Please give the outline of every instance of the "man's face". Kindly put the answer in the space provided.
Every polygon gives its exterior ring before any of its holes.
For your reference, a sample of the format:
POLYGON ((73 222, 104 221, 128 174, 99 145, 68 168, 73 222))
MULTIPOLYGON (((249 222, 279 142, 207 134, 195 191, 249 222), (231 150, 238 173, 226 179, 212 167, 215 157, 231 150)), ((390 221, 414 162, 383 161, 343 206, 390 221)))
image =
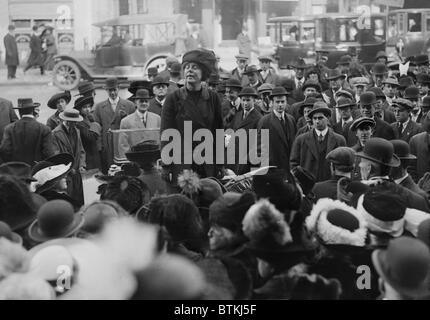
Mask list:
POLYGON ((306 106, 305 108, 304 106, 303 113, 304 117, 307 122, 312 122, 312 118, 311 120, 308 115, 309 115, 309 112, 313 109, 312 106, 306 106))
POLYGON ((402 123, 408 121, 409 117, 409 113, 405 108, 401 107, 395 106, 393 112, 394 110, 395 117, 397 122, 402 123))
POLYGON ((420 96, 423 97, 427 95, 429 91, 429 84, 418 83, 417 86, 419 88, 420 92, 420 96))
POLYGON ((304 96, 307 97, 311 94, 316 94, 317 92, 317 90, 313 87, 307 87, 304 91, 304 96))
POLYGON ((341 78, 337 78, 339 79, 331 80, 329 81, 330 85, 330 86, 332 89, 332 90, 336 91, 340 89, 342 85, 343 80, 341 78))
POLYGON ((427 65, 421 65, 417 67, 417 72, 419 73, 423 73, 428 74, 429 72, 429 66, 427 65))
POLYGON ((56 107, 57 105, 57 109, 59 112, 63 112, 64 111, 67 104, 66 100, 64 99, 59 99, 57 102, 56 107))
POLYGON ((237 100, 239 92, 236 88, 232 88, 228 87, 227 86, 225 94, 227 97, 231 102, 235 102, 237 100))
POLYGON ((372 118, 374 117, 375 109, 375 105, 362 105, 361 103, 360 107, 360 111, 362 116, 365 117, 372 118))
POLYGON ((113 88, 108 90, 107 90, 109 97, 113 100, 114 100, 118 97, 119 91, 119 89, 117 88, 113 88))
POLYGON ((312 73, 308 75, 308 79, 310 80, 319 82, 318 74, 314 73, 312 73))
POLYGON ((357 129, 356 135, 362 146, 364 146, 367 142, 372 136, 372 128, 369 126, 367 126, 363 125, 357 129))
POLYGON ((385 103, 385 100, 378 98, 377 99, 377 103, 375 105, 375 112, 382 112, 384 103, 385 103))
POLYGON ((356 94, 359 96, 365 91, 365 86, 363 85, 356 85, 358 86, 354 86, 356 94))
POLYGON ((351 110, 351 108, 349 107, 342 107, 344 108, 339 108, 339 112, 343 120, 345 120, 345 121, 350 119, 352 115, 351 110))
POLYGON ((241 101, 242 107, 245 111, 249 111, 254 107, 255 103, 255 97, 245 96, 241 98, 241 101))
POLYGON ((385 75, 383 75, 377 74, 379 75, 374 75, 372 76, 376 87, 382 87, 383 84, 382 83, 385 79, 386 78, 385 75))
POLYGON ((137 107, 137 110, 142 113, 144 113, 148 110, 149 106, 149 100, 145 99, 137 99, 136 98, 135 103, 137 107))
POLYGON ((320 131, 322 131, 326 129, 328 125, 328 120, 326 116, 322 113, 315 113, 314 115, 313 113, 312 119, 314 127, 315 128, 320 131))
POLYGON ((297 79, 301 80, 304 76, 304 69, 295 69, 296 77, 297 79))
POLYGON ((200 83, 202 78, 202 70, 198 64, 191 62, 187 64, 186 65, 184 69, 185 80, 189 83, 191 84, 200 83))
POLYGON ((243 59, 239 59, 235 62, 237 62, 237 65, 240 70, 244 70, 246 68, 247 64, 247 60, 243 59))
POLYGON ((260 68, 264 71, 266 71, 270 69, 270 61, 260 61, 260 68))
POLYGON ((273 108, 279 113, 284 113, 287 105, 287 97, 285 96, 275 96, 273 99, 273 108))
POLYGON ((249 80, 251 83, 255 83, 258 82, 258 75, 255 71, 254 73, 248 75, 249 80))
POLYGON ((227 229, 217 225, 212 225, 209 230, 208 234, 210 247, 211 250, 218 250, 226 247, 230 245, 234 236, 233 232, 227 229))
POLYGON ((379 63, 386 64, 387 63, 387 59, 385 57, 382 57, 378 58, 376 62, 379 63))
POLYGON ((394 86, 390 84, 384 84, 382 88, 384 94, 389 98, 394 98, 395 96, 395 86, 394 86))
POLYGON ((160 99, 158 100, 163 100, 166 96, 167 94, 168 86, 164 84, 158 84, 153 87, 153 92, 156 97, 160 99))

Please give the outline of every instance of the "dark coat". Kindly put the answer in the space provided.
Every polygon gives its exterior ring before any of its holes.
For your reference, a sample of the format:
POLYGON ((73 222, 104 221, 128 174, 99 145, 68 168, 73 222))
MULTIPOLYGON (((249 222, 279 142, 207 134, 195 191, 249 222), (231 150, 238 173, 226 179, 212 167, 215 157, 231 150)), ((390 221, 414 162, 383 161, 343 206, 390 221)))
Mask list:
POLYGON ((0 141, 1 141, 5 127, 11 123, 15 122, 19 120, 13 108, 13 105, 11 101, 1 98, 0 99, 0 141))
MULTIPOLYGON (((385 139, 389 141, 394 140, 395 138, 395 134, 393 129, 389 124, 382 120, 376 117, 375 116, 376 126, 372 137, 376 137, 385 139)), ((357 142, 357 138, 355 132, 353 132, 350 128, 352 124, 353 123, 349 123, 345 129, 349 132, 348 133, 347 145, 350 147, 354 146, 357 142)))
POLYGON ((232 76, 230 77, 236 79, 240 81, 242 85, 242 87, 244 87, 248 86, 249 82, 249 79, 247 75, 242 75, 241 77, 237 68, 236 68, 232 70, 231 74, 232 76))
POLYGON ((236 107, 232 105, 231 101, 227 99, 225 99, 222 103, 222 114, 224 126, 224 128, 232 128, 233 118, 234 120, 235 115, 237 112, 242 110, 242 109, 241 105, 237 110, 236 107))
POLYGON ((428 194, 423 190, 415 183, 410 175, 408 175, 406 179, 405 179, 399 184, 402 186, 418 194, 427 199, 428 198, 428 194))
POLYGON ((343 177, 336 177, 336 178, 316 183, 313 189, 313 191, 315 198, 315 202, 323 198, 329 198, 335 200, 339 199, 338 198, 337 187, 338 189, 338 181, 343 177))
POLYGON ((91 122, 84 118, 84 121, 80 122, 76 126, 80 133, 81 138, 83 147, 86 155, 86 170, 100 169, 101 167, 100 155, 101 139, 100 135, 101 133, 101 128, 99 124, 95 122, 91 122))
POLYGON ((61 120, 59 117, 60 112, 58 111, 56 111, 55 114, 54 114, 48 118, 46 125, 52 130, 53 130, 60 125, 62 121, 61 120))
POLYGON ((156 114, 160 116, 161 118, 162 110, 163 106, 154 98, 149 101, 149 106, 148 111, 156 114))
POLYGON ((17 45, 15 37, 13 36, 8 33, 4 38, 4 45, 6 53, 5 62, 6 65, 11 66, 18 66, 19 64, 19 57, 17 45))
MULTIPOLYGON (((310 171, 316 178, 318 175, 318 163, 322 160, 324 161, 324 176, 320 177, 319 181, 322 181, 330 179, 330 174, 329 163, 321 158, 320 160, 320 155, 317 150, 316 144, 317 142, 314 136, 314 129, 297 137, 293 145, 290 160, 290 164, 292 168, 299 166, 310 171)), ((344 137, 333 132, 330 128, 327 134, 327 154, 338 147, 347 146, 344 137)))
MULTIPOLYGON (((167 92, 167 94, 173 93, 175 91, 179 89, 179 86, 174 82, 170 80, 169 81, 169 86, 167 92)), ((170 78, 170 75, 167 77, 170 78)))
POLYGON ((384 112, 382 120, 388 123, 388 124, 392 124, 396 122, 396 120, 395 116, 393 112, 389 110, 384 110, 384 112))
POLYGON ((260 73, 260 77, 263 83, 271 84, 275 86, 278 82, 278 77, 274 71, 273 70, 269 70, 269 72, 266 78, 264 80, 261 72, 260 73))
POLYGON ((398 128, 398 124, 397 122, 393 123, 390 125, 393 129, 395 134, 395 139, 399 139, 407 142, 408 144, 411 139, 411 138, 417 134, 422 132, 422 130, 421 125, 417 123, 410 120, 407 125, 405 129, 402 133, 400 133, 398 128))
POLYGON ((301 106, 303 105, 304 101, 299 101, 301 102, 297 102, 292 105, 291 106, 291 107, 287 109, 287 112, 293 116, 296 121, 297 122, 302 116, 300 113, 301 106))
MULTIPOLYGON (((198 129, 209 129, 215 138, 217 129, 223 129, 223 121, 221 111, 221 104, 218 94, 202 87, 201 95, 196 104, 190 96, 185 86, 182 88, 167 96, 166 101, 163 108, 161 120, 161 133, 168 129, 174 129, 178 130, 181 136, 181 147, 180 151, 181 159, 181 164, 175 164, 164 167, 169 171, 172 176, 172 181, 175 185, 177 177, 184 169, 192 169, 198 173, 202 178, 207 177, 213 177, 217 175, 217 166, 208 164, 204 165, 197 165, 191 160, 192 164, 185 164, 184 158, 185 154, 183 146, 184 138, 189 139, 192 137, 184 137, 185 122, 191 122, 193 135, 198 129)), ((169 144, 169 141, 161 141, 161 148, 169 144)), ((192 150, 201 143, 194 142, 192 145, 192 150)), ((214 139, 214 150, 213 155, 216 157, 215 153, 216 139, 214 139)))
POLYGON ((28 118, 26 117, 9 125, 5 128, 0 150, 1 158, 6 162, 11 162, 13 161, 26 163, 31 166, 34 166, 36 162, 39 162, 54 155, 55 151, 53 147, 53 139, 51 131, 48 127, 38 122, 33 118, 28 118))
POLYGON ((411 138, 410 143, 409 141, 411 153, 417 157, 416 166, 416 171, 417 181, 423 177, 425 173, 430 171, 430 138, 427 132, 422 133, 418 134, 411 138))
MULTIPOLYGON (((296 132, 296 127, 293 117, 286 113, 285 114, 286 130, 283 128, 281 123, 274 113, 273 111, 271 114, 265 116, 259 121, 258 128, 259 130, 264 129, 269 129, 269 135, 269 165, 278 167, 290 171, 290 166, 289 162, 291 150, 296 132)), ((265 147, 263 144, 261 147, 264 153, 265 147)))
POLYGON ((82 178, 79 169, 82 168, 86 168, 86 155, 83 146, 79 130, 77 128, 73 128, 75 141, 71 141, 71 137, 62 123, 57 128, 52 131, 54 143, 57 153, 70 153, 74 158, 74 164, 72 169, 67 178, 67 192, 69 196, 82 206, 84 203, 84 199, 82 178))
POLYGON ((30 66, 43 66, 44 62, 44 58, 42 52, 42 43, 41 38, 33 34, 31 37, 30 42, 30 46, 31 52, 29 57, 27 63, 30 66))

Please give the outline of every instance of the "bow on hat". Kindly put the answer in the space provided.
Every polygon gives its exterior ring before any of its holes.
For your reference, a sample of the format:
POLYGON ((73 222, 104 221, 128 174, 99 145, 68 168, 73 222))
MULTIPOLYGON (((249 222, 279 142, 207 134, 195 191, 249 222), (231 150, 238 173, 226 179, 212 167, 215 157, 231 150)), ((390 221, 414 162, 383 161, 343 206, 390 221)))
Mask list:
POLYGON ((410 64, 410 61, 409 61, 404 64, 399 64, 400 76, 405 75, 406 75, 407 77, 409 68, 410 64))

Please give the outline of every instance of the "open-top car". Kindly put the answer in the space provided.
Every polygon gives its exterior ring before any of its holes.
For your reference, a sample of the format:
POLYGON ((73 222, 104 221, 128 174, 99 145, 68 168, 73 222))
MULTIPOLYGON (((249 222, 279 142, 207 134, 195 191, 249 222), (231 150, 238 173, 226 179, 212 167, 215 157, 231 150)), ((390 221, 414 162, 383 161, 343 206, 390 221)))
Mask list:
POLYGON ((67 55, 59 55, 55 57, 56 63, 53 72, 53 83, 62 90, 71 90, 77 87, 81 80, 102 81, 111 76, 115 76, 121 80, 141 79, 147 72, 148 68, 155 67, 162 71, 165 67, 165 60, 168 55, 176 55, 176 40, 186 25, 188 19, 187 15, 179 14, 166 17, 156 17, 148 15, 133 15, 123 16, 94 24, 94 26, 99 27, 101 31, 101 42, 91 54, 83 52, 73 52, 67 55))

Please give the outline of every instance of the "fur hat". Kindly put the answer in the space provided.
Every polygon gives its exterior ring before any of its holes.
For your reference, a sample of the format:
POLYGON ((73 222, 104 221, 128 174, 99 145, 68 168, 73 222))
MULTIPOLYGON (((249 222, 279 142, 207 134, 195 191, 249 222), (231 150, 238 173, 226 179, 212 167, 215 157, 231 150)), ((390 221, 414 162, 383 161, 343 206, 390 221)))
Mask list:
POLYGON ((358 211, 342 202, 326 198, 327 199, 320 199, 311 211, 311 215, 306 218, 306 225, 309 231, 314 233, 322 244, 327 245, 345 245, 349 246, 362 247, 365 245, 367 233, 366 223, 358 211))
POLYGON ((202 81, 207 80, 210 76, 210 74, 215 72, 215 66, 217 62, 215 54, 211 51, 204 49, 193 50, 188 52, 184 54, 182 64, 184 66, 189 63, 193 62, 198 64, 202 69, 202 81))
POLYGON ((240 232, 242 225, 242 221, 245 215, 248 210, 255 202, 254 194, 250 192, 246 192, 242 194, 229 192, 216 199, 209 208, 209 220, 211 224, 216 224, 220 226, 230 230, 234 232, 240 232))

